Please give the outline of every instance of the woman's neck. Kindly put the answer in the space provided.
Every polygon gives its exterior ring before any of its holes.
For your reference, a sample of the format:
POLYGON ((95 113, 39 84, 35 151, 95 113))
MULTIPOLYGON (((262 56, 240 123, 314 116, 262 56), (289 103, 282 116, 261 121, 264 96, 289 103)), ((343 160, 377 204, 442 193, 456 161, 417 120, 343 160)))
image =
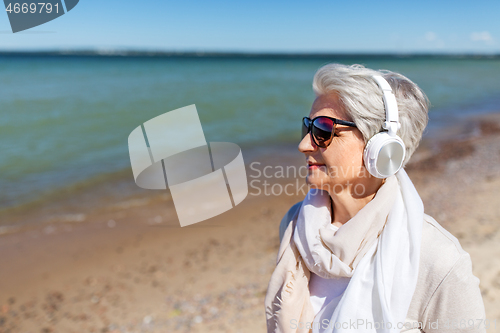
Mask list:
POLYGON ((332 224, 338 227, 340 227, 347 222, 353 217, 374 198, 378 190, 384 182, 382 179, 377 179, 370 188, 366 187, 363 195, 353 195, 353 190, 349 187, 339 193, 329 193, 332 200, 332 206, 333 210, 332 215, 332 224))

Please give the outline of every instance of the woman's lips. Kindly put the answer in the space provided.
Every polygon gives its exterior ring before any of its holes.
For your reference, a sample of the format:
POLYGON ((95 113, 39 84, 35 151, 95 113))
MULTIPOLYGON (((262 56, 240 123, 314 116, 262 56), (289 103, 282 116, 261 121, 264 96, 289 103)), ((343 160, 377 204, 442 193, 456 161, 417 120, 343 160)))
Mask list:
POLYGON ((324 164, 310 163, 308 163, 308 169, 316 169, 322 166, 324 166, 324 164))

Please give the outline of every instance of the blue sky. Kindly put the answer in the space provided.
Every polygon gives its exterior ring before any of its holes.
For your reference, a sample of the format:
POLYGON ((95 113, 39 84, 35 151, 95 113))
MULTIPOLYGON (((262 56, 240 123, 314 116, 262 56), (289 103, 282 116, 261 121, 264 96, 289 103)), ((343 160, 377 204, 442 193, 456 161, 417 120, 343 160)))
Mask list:
POLYGON ((211 1, 121 0, 80 0, 79 4, 70 12, 53 21, 23 32, 12 35, 6 12, 0 13, 0 50, 93 49, 124 49, 180 51, 312 52, 427 52, 452 53, 461 52, 484 53, 500 53, 500 0, 460 1, 347 1, 271 1, 234 1, 217 0, 211 1))

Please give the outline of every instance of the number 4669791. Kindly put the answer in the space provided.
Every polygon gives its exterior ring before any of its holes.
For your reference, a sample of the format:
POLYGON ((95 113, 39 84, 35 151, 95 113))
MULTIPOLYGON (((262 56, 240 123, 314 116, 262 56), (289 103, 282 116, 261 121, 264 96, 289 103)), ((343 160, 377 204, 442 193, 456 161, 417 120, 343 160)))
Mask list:
POLYGON ((25 13, 23 14, 32 13, 40 13, 44 12, 46 13, 50 13, 54 10, 58 14, 58 4, 53 5, 50 3, 14 3, 14 4, 10 3, 5 10, 9 13, 25 13))

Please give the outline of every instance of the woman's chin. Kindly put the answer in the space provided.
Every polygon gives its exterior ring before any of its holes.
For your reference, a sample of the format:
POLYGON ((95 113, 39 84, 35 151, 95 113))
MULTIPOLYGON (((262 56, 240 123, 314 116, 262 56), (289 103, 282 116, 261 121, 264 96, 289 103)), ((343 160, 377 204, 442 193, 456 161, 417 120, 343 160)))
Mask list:
POLYGON ((310 175, 306 177, 306 184, 312 189, 323 189, 327 186, 325 186, 326 182, 322 179, 318 177, 314 177, 313 175, 310 175))

